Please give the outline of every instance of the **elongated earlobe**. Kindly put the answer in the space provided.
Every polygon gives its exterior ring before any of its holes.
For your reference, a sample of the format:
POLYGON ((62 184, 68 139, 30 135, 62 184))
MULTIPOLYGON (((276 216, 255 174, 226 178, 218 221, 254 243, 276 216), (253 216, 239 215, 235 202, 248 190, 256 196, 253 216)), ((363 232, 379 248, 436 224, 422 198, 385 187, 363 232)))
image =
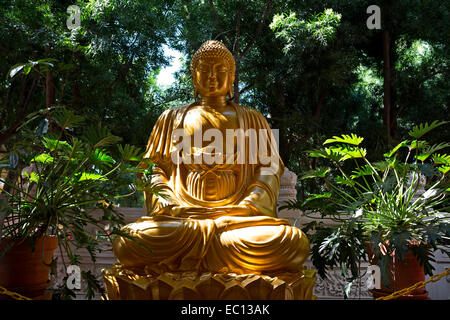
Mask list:
POLYGON ((234 95, 233 94, 234 80, 234 76, 233 76, 229 83, 229 87, 228 94, 229 98, 232 99, 234 95))
POLYGON ((195 100, 198 99, 198 91, 196 86, 194 86, 194 98, 195 100))
POLYGON ((195 77, 195 76, 192 77, 192 81, 194 89, 194 99, 196 100, 198 97, 198 88, 197 90, 198 85, 195 77))

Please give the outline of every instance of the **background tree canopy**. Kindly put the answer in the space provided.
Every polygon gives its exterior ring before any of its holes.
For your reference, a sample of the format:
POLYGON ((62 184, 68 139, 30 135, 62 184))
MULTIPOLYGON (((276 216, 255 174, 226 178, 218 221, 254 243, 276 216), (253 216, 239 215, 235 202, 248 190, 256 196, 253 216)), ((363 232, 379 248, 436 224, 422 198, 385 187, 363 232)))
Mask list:
MULTIPOLYGON (((204 40, 215 39, 223 41, 236 58, 235 102, 259 109, 268 119, 272 127, 280 130, 280 152, 287 167, 299 174, 317 166, 303 151, 315 148, 326 137, 352 132, 364 137, 368 153, 380 157, 388 146, 399 142, 415 124, 449 119, 450 84, 449 47, 450 2, 445 0, 392 0, 368 1, 320 0, 290 1, 262 0, 240 1, 194 0, 166 1, 153 0, 67 1, 2 0, 0 11, 0 144, 7 150, 13 144, 16 133, 28 113, 55 105, 62 105, 88 117, 91 121, 104 123, 126 142, 144 148, 153 124, 164 109, 194 101, 189 66, 190 59, 204 40), (184 54, 183 66, 171 87, 158 87, 156 78, 161 68, 170 63, 164 53, 163 44, 176 49, 184 54), (370 3, 381 7, 381 29, 368 30, 366 22, 370 15, 366 10, 370 3), (81 10, 81 27, 70 30, 66 24, 68 6, 76 4, 81 10)), ((447 126, 433 133, 442 141, 450 141, 450 134, 447 126)), ((300 197, 320 186, 299 183, 300 197)))

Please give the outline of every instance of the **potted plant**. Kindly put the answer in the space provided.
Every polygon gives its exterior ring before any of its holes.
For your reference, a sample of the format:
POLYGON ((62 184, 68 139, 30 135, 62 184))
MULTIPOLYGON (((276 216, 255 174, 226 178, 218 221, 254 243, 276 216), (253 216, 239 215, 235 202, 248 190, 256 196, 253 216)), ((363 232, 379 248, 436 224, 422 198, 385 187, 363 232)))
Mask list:
MULTIPOLYGON (((131 237, 119 228, 124 224, 123 216, 116 209, 115 202, 140 190, 152 188, 158 193, 148 178, 151 173, 152 165, 145 169, 137 165, 143 161, 140 149, 129 145, 119 145, 120 138, 115 136, 107 129, 101 126, 83 128, 83 134, 77 136, 77 129, 85 122, 84 118, 63 107, 38 111, 28 116, 25 124, 12 151, 0 160, 0 166, 9 173, 7 178, 0 178, 3 184, 1 209, 0 240, 0 285, 23 294, 34 296, 41 294, 48 285, 48 270, 55 271, 56 261, 52 257, 53 250, 58 247, 62 258, 66 256, 68 261, 63 260, 64 266, 80 264, 80 256, 75 252, 81 248, 87 249, 94 263, 98 252, 111 245, 115 234, 131 237), (93 207, 103 210, 103 215, 99 217, 92 214, 93 207), (26 127, 36 122, 38 118, 42 118, 35 131, 26 127), (88 226, 95 229, 95 233, 86 231, 88 226), (55 128, 52 132, 47 130, 49 125, 55 128), (41 278, 37 279, 31 277, 40 274, 41 278), (31 255, 27 258, 23 258, 26 253, 31 255), (31 264, 25 265, 27 259, 31 264)), ((87 298, 93 298, 95 291, 103 291, 101 286, 89 269, 81 273, 82 279, 87 282, 87 298)), ((69 298, 76 293, 64 286, 58 289, 58 295, 62 298, 69 298)))
MULTIPOLYGON (((312 261, 321 276, 325 277, 328 269, 339 265, 342 274, 347 280, 343 296, 348 297, 352 282, 361 277, 359 266, 362 261, 369 261, 380 266, 382 285, 381 290, 373 290, 374 297, 385 295, 409 286, 425 278, 425 274, 432 275, 434 251, 438 249, 449 255, 450 218, 448 208, 450 156, 441 152, 450 146, 450 143, 441 143, 432 145, 422 138, 426 133, 447 123, 436 121, 430 124, 415 126, 409 133, 411 139, 403 141, 385 154, 383 160, 374 162, 369 160, 366 149, 360 147, 364 139, 354 134, 338 136, 326 140, 322 149, 309 151, 309 155, 318 159, 320 164, 324 165, 306 173, 301 179, 317 179, 323 186, 324 192, 312 195, 303 201, 290 202, 282 208, 301 209, 308 215, 313 212, 321 212, 321 218, 333 220, 334 226, 324 226, 316 221, 305 226, 312 243, 312 261)), ((427 294, 423 289, 412 293, 413 298, 424 298, 427 294)))

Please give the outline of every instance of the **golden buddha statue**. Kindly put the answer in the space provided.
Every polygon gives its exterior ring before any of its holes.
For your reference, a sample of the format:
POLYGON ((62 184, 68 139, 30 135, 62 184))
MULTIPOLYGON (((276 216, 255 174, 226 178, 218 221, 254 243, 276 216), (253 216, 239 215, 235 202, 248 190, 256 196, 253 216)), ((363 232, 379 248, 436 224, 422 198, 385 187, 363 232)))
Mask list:
POLYGON ((117 237, 113 245, 114 254, 122 267, 140 274, 146 273, 159 274, 166 272, 200 272, 247 274, 276 274, 281 272, 302 273, 303 263, 309 254, 309 242, 305 234, 286 220, 277 218, 277 202, 281 176, 285 167, 278 154, 273 134, 264 116, 257 110, 236 104, 226 99, 227 94, 232 98, 235 67, 235 61, 230 51, 220 41, 206 41, 193 56, 191 67, 195 99, 200 95, 201 99, 189 105, 166 110, 158 119, 148 141, 145 156, 157 165, 151 177, 165 189, 168 198, 160 199, 149 193, 145 195, 147 215, 124 227, 139 242, 123 237, 117 237), (261 149, 270 150, 271 167, 267 166, 267 160, 254 147, 255 143, 261 149), (240 130, 245 133, 255 129, 255 136, 234 134, 240 130), (180 131, 183 136, 183 143, 178 143, 180 131), (227 145, 226 152, 217 147, 227 145), (210 132, 209 137, 203 136, 202 132, 210 132), (258 135, 263 130, 267 135, 258 135), (150 248, 150 253, 141 243, 150 248), (211 143, 214 136, 215 148, 211 143))

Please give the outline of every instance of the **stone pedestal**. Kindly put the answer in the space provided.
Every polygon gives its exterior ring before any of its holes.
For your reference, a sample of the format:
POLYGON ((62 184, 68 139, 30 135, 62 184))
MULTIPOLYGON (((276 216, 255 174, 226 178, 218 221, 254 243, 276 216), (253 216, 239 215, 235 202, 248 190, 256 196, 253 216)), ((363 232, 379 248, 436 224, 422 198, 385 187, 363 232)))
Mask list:
POLYGON ((108 299, 113 300, 240 300, 310 300, 315 298, 312 293, 315 281, 315 273, 312 269, 297 273, 284 273, 270 276, 266 275, 225 273, 203 273, 199 274, 194 272, 172 273, 167 272, 159 275, 139 275, 117 264, 108 269, 104 269, 103 273, 108 299))

